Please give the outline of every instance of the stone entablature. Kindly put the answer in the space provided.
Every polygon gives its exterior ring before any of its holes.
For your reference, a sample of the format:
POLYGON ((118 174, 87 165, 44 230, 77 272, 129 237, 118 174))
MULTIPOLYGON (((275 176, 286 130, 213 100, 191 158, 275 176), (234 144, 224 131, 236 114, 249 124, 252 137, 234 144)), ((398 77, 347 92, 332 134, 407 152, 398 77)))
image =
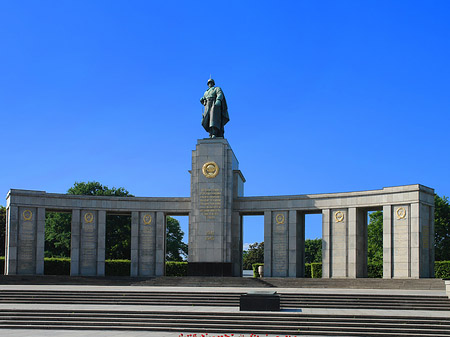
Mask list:
POLYGON ((288 210, 316 211, 326 209, 345 207, 355 207, 382 210, 384 205, 391 205, 407 203, 415 203, 419 202, 430 206, 434 206, 434 190, 425 186, 419 184, 393 187, 386 187, 380 190, 376 190, 336 193, 297 195, 240 197, 236 198, 234 204, 234 210, 238 211, 242 214, 262 214, 267 210, 275 210, 279 209, 288 210))
POLYGON ((62 212, 74 209, 90 209, 119 212, 127 212, 144 210, 161 211, 172 214, 188 215, 190 211, 190 198, 176 197, 125 197, 93 196, 48 193, 44 191, 36 191, 16 189, 11 189, 7 195, 7 208, 10 204, 31 207, 44 207, 48 210, 62 212))
POLYGON ((162 276, 165 272, 166 215, 189 215, 189 262, 197 272, 213 267, 234 276, 240 276, 242 267, 242 216, 247 215, 264 215, 265 277, 304 277, 305 214, 322 213, 322 254, 324 278, 346 278, 367 277, 367 211, 383 210, 383 278, 411 278, 434 277, 434 190, 419 184, 384 188, 380 190, 285 196, 263 196, 243 197, 245 179, 239 169, 236 157, 225 139, 199 140, 193 155, 191 175, 191 198, 180 198, 88 196, 47 193, 43 191, 10 190, 7 196, 7 218, 5 274, 44 274, 44 251, 45 213, 51 211, 72 212, 71 275, 105 275, 105 248, 106 216, 107 212, 131 215, 131 276, 162 276))

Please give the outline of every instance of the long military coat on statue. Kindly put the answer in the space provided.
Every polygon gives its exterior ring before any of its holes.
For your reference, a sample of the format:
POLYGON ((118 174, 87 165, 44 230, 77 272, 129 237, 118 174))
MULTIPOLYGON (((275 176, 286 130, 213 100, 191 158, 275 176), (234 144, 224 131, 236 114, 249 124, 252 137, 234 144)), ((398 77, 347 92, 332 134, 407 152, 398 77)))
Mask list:
POLYGON ((225 97, 220 87, 210 87, 205 93, 201 100, 205 106, 202 121, 202 125, 207 132, 211 134, 211 128, 213 127, 217 128, 220 132, 216 135, 223 138, 224 132, 224 126, 229 120, 227 105, 225 97), (221 100, 221 105, 217 105, 215 104, 217 100, 221 100))

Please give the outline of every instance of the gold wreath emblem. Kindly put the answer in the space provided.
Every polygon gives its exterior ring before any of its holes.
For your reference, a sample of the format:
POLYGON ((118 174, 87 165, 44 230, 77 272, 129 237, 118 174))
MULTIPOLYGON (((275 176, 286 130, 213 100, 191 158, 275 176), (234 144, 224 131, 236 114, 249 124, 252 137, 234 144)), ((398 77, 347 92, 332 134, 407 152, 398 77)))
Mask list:
POLYGON ((406 209, 403 207, 398 207, 396 211, 397 219, 404 219, 406 216, 406 209))
POLYGON ((94 219, 94 217, 92 213, 90 212, 89 212, 84 215, 84 219, 86 223, 92 223, 94 219))
POLYGON ((341 211, 337 211, 335 214, 335 218, 336 222, 342 222, 344 219, 344 213, 341 211))
POLYGON ((147 225, 151 224, 152 220, 152 216, 149 214, 145 214, 143 218, 143 221, 145 225, 147 225))
POLYGON ((217 164, 214 162, 208 162, 203 165, 202 170, 203 175, 207 178, 213 178, 217 176, 219 172, 219 168, 217 164))
POLYGON ((285 220, 285 216, 284 215, 280 213, 281 214, 277 214, 275 218, 277 224, 282 225, 280 224, 284 224, 285 220))
POLYGON ((22 214, 25 221, 29 221, 32 220, 32 215, 33 215, 31 211, 30 210, 26 210, 22 212, 24 213, 22 214))

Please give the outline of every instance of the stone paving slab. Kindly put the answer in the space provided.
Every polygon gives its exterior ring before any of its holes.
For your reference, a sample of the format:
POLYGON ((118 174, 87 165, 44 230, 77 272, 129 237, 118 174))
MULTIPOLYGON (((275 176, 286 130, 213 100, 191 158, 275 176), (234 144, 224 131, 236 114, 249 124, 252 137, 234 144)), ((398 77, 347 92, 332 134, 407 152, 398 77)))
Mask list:
MULTIPOLYGON (((199 306, 163 306, 119 305, 92 305, 78 304, 74 305, 68 304, 9 304, 0 304, 0 310, 70 310, 85 311, 96 310, 100 311, 137 312, 188 312, 209 314, 210 313, 239 313, 239 307, 221 307, 199 306)), ((409 317, 423 317, 450 318, 450 311, 403 310, 369 309, 342 309, 310 308, 300 308, 296 309, 284 309, 278 312, 263 312, 278 315, 298 313, 299 315, 312 314, 339 315, 369 315, 374 316, 409 317)), ((245 313, 251 313, 251 311, 245 311, 245 313)), ((255 312, 261 314, 261 311, 255 312)))
MULTIPOLYGON (((182 332, 160 332, 126 331, 113 331, 85 330, 81 331, 61 330, 43 330, 11 329, 0 329, 0 335, 7 337, 77 337, 81 336, 86 337, 157 337, 200 337, 204 336, 209 337, 221 337, 226 335, 219 333, 204 334, 200 333, 195 334, 193 333, 185 333, 181 336, 182 332)), ((286 335, 271 335, 261 334, 257 335, 245 334, 240 334, 238 333, 231 337, 283 337, 286 335)), ((227 333, 227 337, 232 334, 227 333)), ((289 336, 294 337, 294 334, 289 336)))
POLYGON ((123 291, 130 292, 187 292, 191 293, 195 292, 208 293, 243 293, 259 289, 263 291, 276 291, 279 293, 292 293, 307 294, 311 293, 330 294, 363 294, 394 295, 438 296, 446 296, 446 290, 420 290, 398 289, 355 289, 333 288, 254 288, 232 287, 177 287, 145 286, 107 286, 85 285, 20 285, 0 284, 0 290, 30 290, 75 291, 115 291, 119 292, 123 291))

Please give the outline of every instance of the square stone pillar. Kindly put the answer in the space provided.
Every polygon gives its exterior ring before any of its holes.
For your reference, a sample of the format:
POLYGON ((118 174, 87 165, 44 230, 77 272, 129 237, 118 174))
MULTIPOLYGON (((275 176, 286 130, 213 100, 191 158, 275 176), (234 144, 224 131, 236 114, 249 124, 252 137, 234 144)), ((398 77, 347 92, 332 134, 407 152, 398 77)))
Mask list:
POLYGON ((356 278, 367 277, 367 212, 362 209, 352 207, 348 209, 348 278, 356 278))
POLYGON ((45 217, 46 213, 45 208, 41 207, 37 208, 36 235, 36 275, 44 275, 44 264, 45 242, 45 217))
POLYGON ((5 254, 5 275, 17 275, 18 243, 19 221, 19 208, 11 205, 7 207, 6 214, 6 230, 5 243, 6 249, 5 254))
POLYGON ((272 277, 272 211, 265 211, 264 214, 264 277, 272 277))
POLYGON ((305 214, 294 211, 289 211, 289 227, 288 231, 289 239, 289 277, 304 277, 305 267, 305 214))
POLYGON ((139 212, 133 211, 131 214, 131 250, 130 254, 131 258, 130 267, 130 276, 135 277, 139 276, 139 239, 140 235, 139 230, 140 230, 139 221, 139 212))
MULTIPOLYGON (((165 223, 161 224, 160 222, 165 220, 164 213, 158 213, 161 218, 161 221, 157 222, 157 212, 145 211, 147 212, 132 212, 132 226, 131 249, 131 276, 148 277, 160 276, 164 275, 165 251, 165 235, 162 239, 160 237, 161 243, 157 245, 157 227, 162 225, 165 231, 165 223), (156 261, 157 247, 159 251, 158 258, 159 260, 158 271, 161 275, 157 275, 156 261)), ((158 233, 161 237, 161 230, 158 233)))
POLYGON ((235 257, 240 248, 232 242, 232 238, 238 236, 236 229, 238 225, 232 226, 232 220, 239 221, 236 216, 232 217, 233 191, 243 190, 238 184, 234 184, 233 179, 235 175, 233 171, 238 170, 238 162, 227 140, 222 138, 199 139, 192 157, 191 184, 191 204, 189 242, 188 271, 189 275, 232 276, 238 270, 240 263, 235 257))
POLYGON ((106 211, 98 211, 98 234, 97 257, 97 276, 105 276, 105 262, 106 240, 106 211))
POLYGON ((322 278, 331 278, 331 237, 332 239, 331 230, 331 223, 330 219, 331 209, 323 209, 322 212, 322 278))
POLYGON ((6 261, 5 274, 10 275, 42 275, 44 272, 44 242, 45 220, 45 209, 32 207, 17 207, 12 205, 8 205, 7 212, 6 245, 6 261))
POLYGON ((411 278, 425 278, 434 277, 434 207, 423 203, 415 203, 411 205, 411 278))
POLYGON ((76 276, 80 275, 80 252, 81 246, 80 248, 81 232, 81 210, 77 209, 72 210, 71 225, 71 255, 70 276, 76 276))
POLYGON ((264 240, 264 277, 304 277, 304 214, 298 214, 297 211, 266 211, 264 218, 264 224, 265 231, 264 240))
POLYGON ((243 259, 242 261, 243 247, 243 232, 242 228, 243 222, 242 216, 237 212, 232 212, 232 221, 231 225, 232 225, 231 251, 232 257, 231 255, 232 263, 232 276, 242 277, 242 267, 243 259))
POLYGON ((322 278, 351 278, 366 277, 367 273, 367 222, 365 219, 366 211, 351 206, 350 208, 334 209, 324 209, 322 212, 322 228, 323 232, 322 243, 322 278))
POLYGON ((105 217, 105 211, 81 210, 81 221, 80 234, 79 275, 84 276, 100 276, 104 275, 104 249, 105 217), (99 236, 103 237, 103 242, 100 242, 99 236), (103 269, 102 266, 102 259, 103 261, 103 269))
POLYGON ((165 276, 165 261, 166 249, 165 251, 166 243, 166 217, 164 212, 156 212, 156 236, 155 267, 155 276, 165 276))
POLYGON ((392 209, 392 205, 384 205, 383 208, 383 278, 388 278, 388 279, 392 278, 392 270, 393 270, 392 266, 393 262, 392 257, 393 253, 392 252, 393 248, 392 245, 393 241, 392 236, 392 215, 391 217, 392 209))

